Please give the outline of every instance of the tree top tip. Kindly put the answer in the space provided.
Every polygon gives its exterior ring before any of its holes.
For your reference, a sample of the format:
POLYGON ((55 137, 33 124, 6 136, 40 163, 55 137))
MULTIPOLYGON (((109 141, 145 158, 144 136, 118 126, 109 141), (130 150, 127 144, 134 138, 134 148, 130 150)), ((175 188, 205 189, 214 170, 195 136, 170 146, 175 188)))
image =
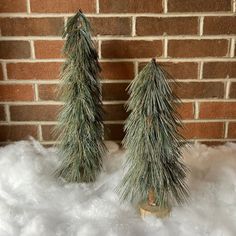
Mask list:
POLYGON ((152 58, 151 62, 155 64, 156 64, 156 62, 155 58, 152 58))

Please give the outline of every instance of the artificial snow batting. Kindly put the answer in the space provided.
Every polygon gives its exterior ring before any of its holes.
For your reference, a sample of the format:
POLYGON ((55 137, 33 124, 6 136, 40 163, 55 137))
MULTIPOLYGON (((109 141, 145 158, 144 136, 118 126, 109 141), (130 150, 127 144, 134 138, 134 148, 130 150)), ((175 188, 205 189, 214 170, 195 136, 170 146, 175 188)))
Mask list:
POLYGON ((60 162, 54 149, 45 149, 37 142, 22 141, 0 148, 0 236, 50 236, 55 235, 60 236, 65 235, 70 236, 74 235, 85 236, 114 236, 133 235, 138 236, 161 235, 177 235, 186 236, 197 235, 232 236, 236 234, 236 144, 228 144, 214 148, 203 145, 195 145, 184 152, 184 160, 190 171, 187 181, 190 189, 190 202, 182 207, 173 207, 170 218, 162 220, 155 218, 147 218, 143 221, 134 207, 128 204, 121 204, 114 190, 123 175, 121 166, 125 159, 125 152, 119 149, 115 143, 107 143, 109 153, 104 159, 104 170, 100 175, 95 183, 83 184, 65 182, 61 179, 56 179, 52 174, 60 162))

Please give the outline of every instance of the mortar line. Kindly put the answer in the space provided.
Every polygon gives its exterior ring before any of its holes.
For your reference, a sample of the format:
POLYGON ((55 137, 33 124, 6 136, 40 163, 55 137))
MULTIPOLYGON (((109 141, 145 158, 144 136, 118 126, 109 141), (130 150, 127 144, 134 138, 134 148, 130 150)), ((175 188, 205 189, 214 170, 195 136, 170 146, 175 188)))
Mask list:
POLYGON ((203 28, 204 22, 204 18, 205 17, 201 16, 199 18, 199 35, 202 36, 203 36, 203 28))
POLYGON ((132 31, 131 35, 134 36, 136 36, 136 17, 134 16, 132 16, 132 31))
POLYGON ((227 138, 228 134, 228 131, 229 121, 226 121, 224 127, 225 128, 224 133, 224 138, 227 138))
MULTIPOLYGON (((58 123, 58 121, 57 120, 51 121, 30 121, 10 121, 9 119, 9 122, 4 122, 4 121, 0 123, 0 125, 7 125, 5 124, 12 125, 54 125, 58 123)), ((193 119, 181 119, 184 124, 197 123, 217 123, 232 122, 236 122, 236 119, 228 119, 224 118, 226 119, 197 119, 199 120, 193 119)), ((106 124, 119 124, 124 123, 125 120, 107 120, 103 122, 106 124)))
POLYGON ((40 124, 38 126, 38 137, 40 141, 43 141, 42 130, 42 128, 40 124))
POLYGON ((34 84, 35 100, 37 103, 39 100, 38 89, 38 85, 36 84, 34 84))
POLYGON ((194 107, 194 119, 198 119, 199 117, 199 108, 200 104, 196 101, 195 100, 194 107))
POLYGON ((163 7, 165 15, 167 12, 168 14, 168 5, 167 0, 163 0, 163 7))
POLYGON ((96 0, 96 13, 98 14, 100 10, 99 7, 100 9, 99 4, 99 0, 96 0))
POLYGON ((33 40, 30 40, 31 56, 33 60, 34 59, 36 58, 35 55, 34 42, 33 40))
MULTIPOLYGON (((30 0, 26 0, 27 10, 27 14, 30 14, 31 12, 30 0)), ((29 15, 25 15, 28 17, 29 17, 29 15)), ((7 14, 10 15, 12 14, 7 14)))
MULTIPOLYGON (((64 22, 64 26, 65 28, 68 20, 68 17, 64 17, 64 21, 63 24, 64 22)), ((60 38, 62 41, 61 37, 57 37, 60 38)))
POLYGON ((196 139, 186 139, 189 141, 194 141, 194 140, 198 142, 218 142, 216 141, 223 142, 235 142, 236 140, 236 139, 232 139, 218 138, 219 139, 213 138, 215 139, 210 138, 206 139, 198 138, 196 139))
MULTIPOLYGON (((49 100, 47 101, 27 101, 29 102, 23 101, 7 101, 9 102, 4 101, 0 101, 0 104, 5 105, 3 104, 15 105, 13 106, 34 105, 62 105, 65 103, 58 101, 49 100)), ((197 101, 197 102, 204 103, 235 103, 236 101, 236 99, 214 99, 211 98, 207 99, 182 99, 180 100, 184 103, 193 103, 197 101)), ((127 102, 127 100, 102 100, 103 104, 107 105, 112 104, 122 104, 127 102)))
POLYGON ((203 63, 201 60, 199 63, 199 78, 201 81, 205 81, 203 79, 203 63))
MULTIPOLYGON (((152 35, 140 36, 134 35, 136 36, 116 35, 101 35, 93 36, 92 39, 95 40, 111 41, 111 40, 132 41, 137 41, 141 40, 145 41, 162 40, 166 38, 169 40, 177 40, 181 41, 190 40, 231 40, 233 36, 229 35, 202 35, 202 36, 195 34, 197 35, 164 35, 166 36, 160 35, 152 35)), ((60 37, 62 36, 35 36, 31 35, 27 36, 20 36, 17 35, 13 36, 1 36, 1 41, 9 41, 13 40, 14 41, 18 41, 41 40, 48 41, 53 40, 58 41, 65 41, 60 37)))
POLYGON ((235 38, 232 38, 231 41, 230 54, 231 57, 233 58, 235 55, 234 56, 235 46, 236 41, 235 43, 235 38))
MULTIPOLYGON (((171 62, 175 63, 180 62, 225 62, 235 62, 236 60, 236 58, 213 57, 204 57, 184 58, 169 58, 157 57, 157 60, 160 62, 171 62)), ((63 62, 66 60, 64 59, 57 59, 51 58, 53 59, 34 59, 36 60, 28 59, 0 59, 0 62, 13 63, 30 63, 56 62, 63 62)), ((135 61, 142 62, 149 62, 150 60, 150 58, 102 58, 98 61, 103 62, 131 62, 135 61)))
POLYGON ((229 99, 230 87, 231 83, 229 79, 227 79, 225 83, 226 83, 225 88, 225 99, 229 99))
MULTIPOLYGON (((234 16, 234 12, 196 12, 180 13, 182 12, 176 13, 169 12, 163 13, 101 13, 97 14, 97 12, 95 13, 87 13, 86 16, 89 17, 130 17, 134 16, 139 17, 187 17, 214 16, 234 16)), ((74 13, 38 13, 30 11, 31 14, 25 13, 0 13, 0 17, 14 17, 25 18, 23 17, 32 18, 41 18, 46 17, 50 18, 52 17, 56 18, 65 17, 70 17, 74 15, 74 13)))
POLYGON ((4 107, 5 107, 5 111, 6 119, 7 123, 10 123, 10 109, 8 104, 5 104, 4 107))
MULTIPOLYGON (((8 80, 7 72, 6 63, 4 61, 0 64, 2 64, 2 70, 3 76, 3 80, 6 81, 8 80)), ((1 83, 3 82, 2 80, 1 83)))
POLYGON ((100 60, 102 58, 101 45, 102 44, 101 40, 96 41, 98 42, 98 56, 100 60))
POLYGON ((164 55, 162 55, 166 58, 168 58, 168 39, 166 38, 164 38, 164 55))

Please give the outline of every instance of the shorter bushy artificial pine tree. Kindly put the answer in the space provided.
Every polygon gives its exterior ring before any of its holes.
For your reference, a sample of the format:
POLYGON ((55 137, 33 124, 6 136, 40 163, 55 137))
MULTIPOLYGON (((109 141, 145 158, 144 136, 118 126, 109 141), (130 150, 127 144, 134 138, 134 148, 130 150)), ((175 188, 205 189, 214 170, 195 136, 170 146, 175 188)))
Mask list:
POLYGON ((172 91, 169 82, 174 83, 171 77, 159 66, 153 58, 152 61, 146 65, 136 78, 132 81, 129 87, 129 91, 130 97, 128 101, 128 110, 130 114, 125 124, 126 135, 123 141, 124 146, 127 150, 126 172, 121 184, 118 188, 122 199, 134 202, 147 202, 151 205, 156 205, 162 207, 167 207, 171 199, 178 203, 182 203, 188 195, 187 187, 185 183, 186 169, 181 159, 181 148, 184 143, 183 137, 179 134, 179 130, 182 126, 176 109, 179 101, 172 91))
POLYGON ((62 158, 62 162, 55 174, 62 177, 67 181, 72 182, 90 182, 95 180, 102 167, 102 158, 105 152, 105 146, 103 142, 103 121, 102 117, 103 113, 102 107, 101 96, 100 75, 99 77, 100 67, 98 61, 98 55, 91 37, 91 31, 89 22, 81 11, 74 16, 68 19, 63 35, 66 40, 64 47, 64 53, 66 57, 66 61, 64 64, 61 75, 61 85, 60 90, 61 98, 65 103, 59 115, 59 125, 56 129, 59 134, 59 153, 62 158))

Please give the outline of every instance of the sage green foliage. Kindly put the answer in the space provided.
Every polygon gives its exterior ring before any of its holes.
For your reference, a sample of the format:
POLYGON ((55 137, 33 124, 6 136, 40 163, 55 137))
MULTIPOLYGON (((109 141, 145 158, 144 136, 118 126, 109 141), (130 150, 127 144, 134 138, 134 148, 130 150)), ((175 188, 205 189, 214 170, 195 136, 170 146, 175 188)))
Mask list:
POLYGON ((131 83, 128 90, 130 97, 128 101, 128 108, 127 110, 130 114, 126 121, 125 126, 126 134, 123 141, 124 146, 127 150, 127 158, 125 168, 125 175, 118 189, 122 199, 134 202, 140 202, 147 201, 149 189, 153 191, 156 198, 156 204, 162 207, 167 206, 170 202, 174 200, 178 203, 182 203, 188 195, 187 187, 184 180, 186 176, 186 168, 181 160, 181 147, 184 145, 183 138, 178 131, 181 126, 180 119, 176 109, 180 101, 173 93, 169 83, 170 81, 174 84, 174 80, 153 60, 146 65, 136 78, 131 83))
POLYGON ((69 182, 89 182, 94 181, 101 170, 102 166, 102 158, 106 150, 103 141, 103 114, 101 98, 101 89, 99 73, 100 69, 98 61, 98 55, 91 37, 91 31, 89 22, 81 11, 69 19, 63 32, 63 36, 66 40, 64 47, 64 53, 67 58, 61 73, 61 81, 60 92, 61 98, 65 103, 59 115, 59 125, 56 129, 59 134, 59 153, 62 158, 62 162, 55 174, 62 177, 69 182))

